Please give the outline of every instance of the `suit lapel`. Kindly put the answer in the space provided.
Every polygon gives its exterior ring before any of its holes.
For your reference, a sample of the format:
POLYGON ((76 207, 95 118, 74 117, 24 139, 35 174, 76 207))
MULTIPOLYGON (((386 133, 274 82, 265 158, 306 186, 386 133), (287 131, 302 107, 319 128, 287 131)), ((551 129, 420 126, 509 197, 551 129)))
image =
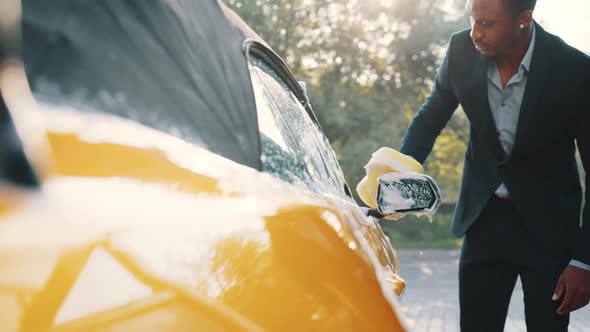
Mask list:
POLYGON ((491 148, 497 160, 501 162, 506 159, 506 155, 500 143, 497 130, 489 102, 487 82, 487 61, 486 57, 478 53, 475 60, 472 81, 469 85, 474 88, 470 94, 473 95, 474 109, 477 110, 477 114, 473 114, 473 118, 477 120, 477 125, 482 137, 491 148))
POLYGON ((519 153, 522 148, 525 141, 527 130, 530 124, 531 118, 541 98, 543 91, 544 80, 547 78, 546 73, 548 68, 547 35, 545 31, 535 22, 537 33, 532 61, 522 102, 517 127, 512 155, 519 153))

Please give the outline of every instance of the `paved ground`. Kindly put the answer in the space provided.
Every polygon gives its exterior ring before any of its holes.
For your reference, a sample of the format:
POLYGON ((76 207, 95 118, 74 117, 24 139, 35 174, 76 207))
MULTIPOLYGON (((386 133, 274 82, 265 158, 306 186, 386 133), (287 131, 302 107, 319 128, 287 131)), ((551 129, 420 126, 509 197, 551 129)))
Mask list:
MULTIPOLYGON (((398 250, 401 274, 408 284, 406 292, 401 300, 401 308, 404 313, 411 332, 450 332, 459 331, 458 288, 457 274, 459 251, 427 250, 423 251, 413 250, 398 250)), ((525 332, 523 297, 521 286, 519 281, 513 294, 505 329, 505 332, 525 332)), ((590 332, 590 305, 573 313, 570 322, 570 332, 590 332)))

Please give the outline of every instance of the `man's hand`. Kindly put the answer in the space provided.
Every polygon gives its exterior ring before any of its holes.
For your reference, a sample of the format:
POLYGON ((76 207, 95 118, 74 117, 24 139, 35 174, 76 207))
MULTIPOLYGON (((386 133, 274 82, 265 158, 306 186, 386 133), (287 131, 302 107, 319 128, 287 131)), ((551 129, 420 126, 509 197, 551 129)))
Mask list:
POLYGON ((561 275, 559 279, 552 299, 555 301, 560 300, 565 293, 565 297, 561 305, 557 311, 557 315, 564 315, 581 308, 588 304, 590 301, 590 271, 579 268, 575 266, 569 265, 561 275))

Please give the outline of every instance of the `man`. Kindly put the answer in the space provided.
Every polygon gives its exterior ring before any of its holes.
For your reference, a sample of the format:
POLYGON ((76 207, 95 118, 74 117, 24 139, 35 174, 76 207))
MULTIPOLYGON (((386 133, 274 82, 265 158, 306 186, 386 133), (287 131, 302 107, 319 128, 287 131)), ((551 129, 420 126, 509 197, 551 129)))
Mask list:
POLYGON ((464 236, 459 273, 459 289, 462 331, 502 331, 516 278, 521 277, 524 295, 527 331, 567 331, 570 312, 586 305, 590 299, 590 198, 586 190, 586 203, 580 228, 582 192, 575 157, 576 141, 586 172, 586 189, 590 182, 590 58, 542 29, 532 18, 536 0, 468 0, 465 6, 471 17, 471 29, 454 34, 451 38, 446 56, 436 76, 434 89, 411 123, 400 151, 423 163, 431 151, 434 141, 460 103, 470 122, 470 136, 465 158, 461 190, 455 213, 453 232, 458 237, 464 236))

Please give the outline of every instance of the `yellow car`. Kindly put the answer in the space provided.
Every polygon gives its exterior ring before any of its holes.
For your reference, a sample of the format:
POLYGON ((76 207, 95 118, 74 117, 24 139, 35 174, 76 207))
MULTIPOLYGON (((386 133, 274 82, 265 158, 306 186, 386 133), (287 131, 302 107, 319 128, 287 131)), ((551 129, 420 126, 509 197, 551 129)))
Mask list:
POLYGON ((295 80, 281 59, 238 17, 219 1, 143 0, 109 1, 23 0, 22 5, 22 47, 18 46, 18 20, 11 21, 3 13, 0 134, 0 287, 0 331, 406 331, 396 303, 406 284, 398 275, 396 254, 375 218, 353 201, 334 154, 312 111, 302 85, 295 80))

